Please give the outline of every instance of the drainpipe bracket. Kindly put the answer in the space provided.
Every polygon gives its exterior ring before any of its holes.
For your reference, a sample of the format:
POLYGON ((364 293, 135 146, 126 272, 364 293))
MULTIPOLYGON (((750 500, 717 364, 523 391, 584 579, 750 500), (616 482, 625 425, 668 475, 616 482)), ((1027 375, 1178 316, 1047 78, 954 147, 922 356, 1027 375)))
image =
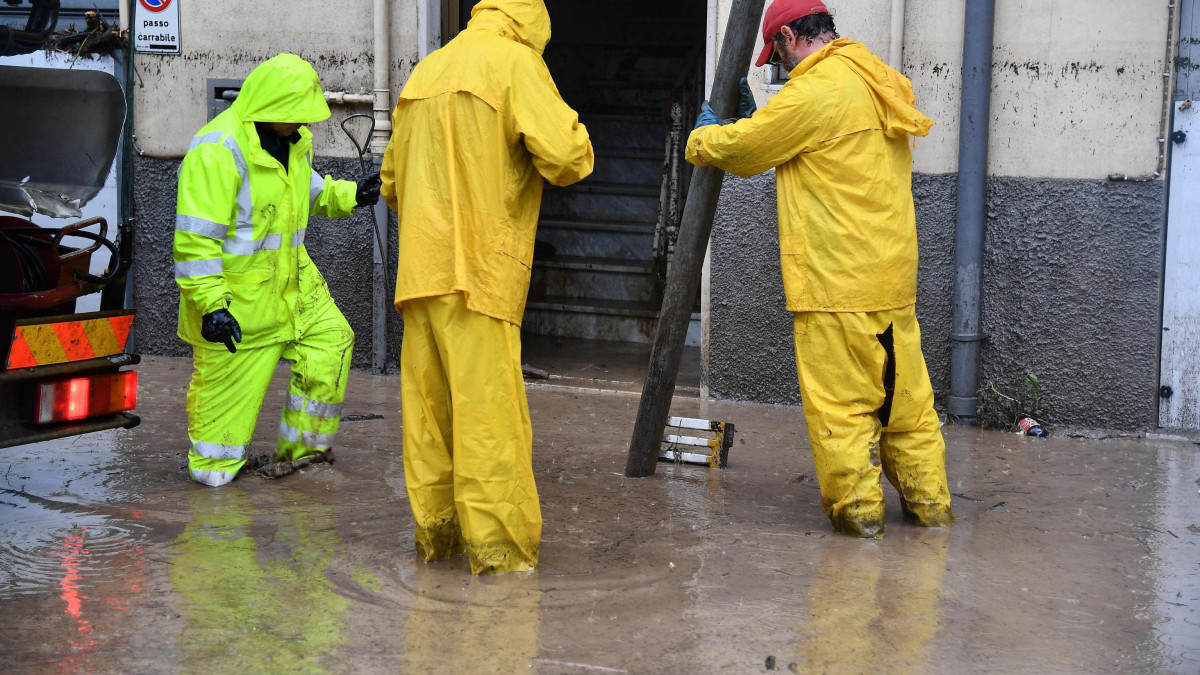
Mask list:
POLYGON ((988 335, 981 333, 952 333, 950 336, 951 341, 967 343, 972 342, 980 342, 988 340, 988 335))

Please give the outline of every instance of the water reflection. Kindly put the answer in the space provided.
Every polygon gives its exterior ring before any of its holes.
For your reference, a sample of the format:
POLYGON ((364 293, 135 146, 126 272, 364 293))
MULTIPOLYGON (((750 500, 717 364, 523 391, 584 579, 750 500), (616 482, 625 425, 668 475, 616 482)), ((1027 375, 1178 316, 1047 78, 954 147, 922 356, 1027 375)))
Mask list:
POLYGON ((1200 672, 1200 589, 1197 561, 1200 557, 1200 489, 1200 456, 1192 446, 1171 443, 1158 450, 1159 491, 1152 505, 1155 520, 1154 557, 1151 567, 1154 584, 1155 601, 1150 615, 1154 618, 1153 638, 1142 647, 1150 653, 1154 666, 1165 670, 1183 672, 1200 672))
POLYGON ((184 599, 179 608, 187 622, 181 641, 184 670, 191 672, 324 672, 330 665, 321 660, 344 641, 343 631, 350 602, 337 593, 325 574, 340 542, 336 534, 333 507, 317 503, 298 493, 282 490, 278 495, 282 504, 266 514, 254 510, 246 493, 236 486, 219 490, 195 489, 189 496, 193 518, 174 543, 169 576, 172 586, 184 599))
POLYGON ((928 656, 928 644, 942 627, 941 591, 951 532, 906 528, 901 532, 890 532, 885 542, 847 542, 850 547, 832 546, 824 548, 809 590, 809 605, 797 662, 799 672, 922 672, 928 656), (902 556, 890 560, 884 547, 901 537, 908 538, 902 556))
POLYGON ((415 673, 436 672, 492 673, 529 672, 531 658, 538 656, 539 605, 541 593, 538 589, 537 575, 508 574, 488 577, 469 577, 465 564, 460 567, 444 562, 430 565, 418 563, 412 569, 412 577, 404 581, 415 598, 402 631, 402 671, 415 673))

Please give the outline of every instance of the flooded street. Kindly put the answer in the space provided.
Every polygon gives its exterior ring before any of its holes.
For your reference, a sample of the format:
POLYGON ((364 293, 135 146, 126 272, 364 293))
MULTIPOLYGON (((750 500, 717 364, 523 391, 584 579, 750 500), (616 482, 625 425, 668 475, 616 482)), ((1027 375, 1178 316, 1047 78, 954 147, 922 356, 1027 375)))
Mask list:
MULTIPOLYGON (((402 467, 398 378, 352 374, 334 465, 315 465, 274 482, 246 474, 219 490, 187 481, 184 397, 191 365, 187 359, 147 358, 141 366, 140 427, 0 451, 0 646, 8 672, 660 673, 795 672, 1200 673, 1200 447, 1190 443, 1136 439, 1026 438, 974 429, 946 428, 947 464, 957 524, 948 530, 928 530, 902 523, 898 498, 889 485, 886 538, 870 542, 833 534, 823 513, 800 409, 677 399, 673 413, 734 422, 738 431, 727 470, 661 463, 653 479, 627 479, 622 475, 638 397, 630 392, 530 384, 535 469, 545 522, 539 570, 530 577, 473 578, 463 557, 428 565, 416 559, 402 467)), ((281 369, 259 420, 255 448, 273 448, 286 379, 281 369)))

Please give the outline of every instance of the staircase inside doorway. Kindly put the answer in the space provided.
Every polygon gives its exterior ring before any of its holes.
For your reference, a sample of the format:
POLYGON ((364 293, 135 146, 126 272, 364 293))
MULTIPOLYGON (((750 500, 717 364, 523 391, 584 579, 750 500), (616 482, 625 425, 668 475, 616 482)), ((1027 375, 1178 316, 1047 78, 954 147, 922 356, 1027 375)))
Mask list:
MULTIPOLYGON (((662 300, 663 262, 661 251, 656 261, 656 227, 661 238, 660 210, 665 198, 664 173, 667 159, 670 104, 673 98, 693 94, 680 88, 685 74, 699 66, 704 36, 706 4, 687 0, 656 2, 548 0, 554 35, 544 57, 566 102, 578 111, 591 136, 596 156, 595 171, 588 179, 568 188, 545 187, 530 289, 523 326, 527 334, 599 340, 646 343, 652 341, 662 300)), ((694 313, 688 344, 699 345, 699 317, 694 313)))

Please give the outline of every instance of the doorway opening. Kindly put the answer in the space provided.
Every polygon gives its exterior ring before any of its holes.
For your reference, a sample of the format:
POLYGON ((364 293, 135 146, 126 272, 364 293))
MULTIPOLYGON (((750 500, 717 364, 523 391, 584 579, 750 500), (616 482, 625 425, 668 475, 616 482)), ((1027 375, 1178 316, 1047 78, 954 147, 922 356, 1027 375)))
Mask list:
MULTIPOLYGON (((554 33, 543 57, 565 101, 576 111, 588 129, 596 155, 595 171, 588 179, 566 189, 545 185, 530 288, 522 329, 525 361, 538 368, 575 379, 641 382, 663 299, 662 292, 690 176, 683 150, 704 93, 704 65, 708 3, 685 0, 582 2, 578 0, 546 0, 554 33)), ((700 391, 700 314, 696 306, 678 381, 683 392, 700 391)), ((475 0, 441 0, 443 43, 466 27, 475 0)))

